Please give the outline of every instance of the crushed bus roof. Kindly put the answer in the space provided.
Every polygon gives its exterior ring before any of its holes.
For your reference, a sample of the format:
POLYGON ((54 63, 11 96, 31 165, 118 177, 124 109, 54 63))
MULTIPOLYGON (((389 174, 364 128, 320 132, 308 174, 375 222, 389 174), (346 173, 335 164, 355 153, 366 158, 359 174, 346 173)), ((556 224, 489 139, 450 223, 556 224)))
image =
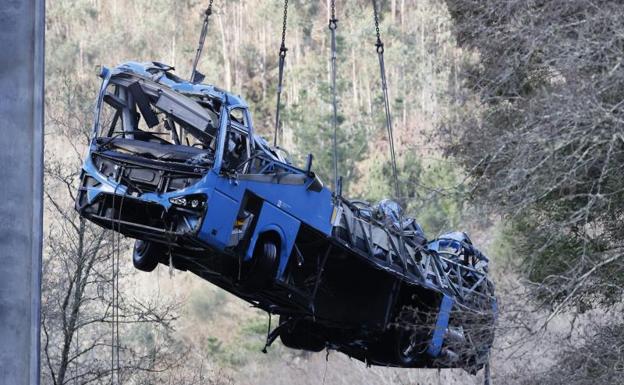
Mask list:
POLYGON ((128 73, 149 79, 166 86, 173 90, 182 94, 203 95, 216 99, 229 106, 247 108, 248 106, 244 99, 239 96, 221 89, 213 85, 200 83, 192 83, 173 74, 174 67, 158 62, 139 62, 129 61, 113 68, 101 67, 100 74, 101 77, 113 76, 124 73, 128 73))

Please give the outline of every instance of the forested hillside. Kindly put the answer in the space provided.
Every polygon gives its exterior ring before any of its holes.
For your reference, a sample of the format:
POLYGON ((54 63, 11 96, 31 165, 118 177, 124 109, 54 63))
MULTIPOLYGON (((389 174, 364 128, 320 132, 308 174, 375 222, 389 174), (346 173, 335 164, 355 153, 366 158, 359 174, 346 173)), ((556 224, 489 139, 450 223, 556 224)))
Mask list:
MULTIPOLYGON (((622 117, 624 31, 621 22, 624 11, 616 1, 584 2, 394 0, 379 1, 400 179, 402 200, 431 238, 445 230, 465 227, 488 252, 502 305, 493 357, 493 383, 524 383, 611 384, 624 379, 624 343, 621 320, 623 286, 624 128, 622 117)), ((464 372, 369 368, 338 353, 309 354, 286 349, 276 342, 267 355, 261 353, 268 317, 197 277, 163 267, 151 274, 133 272, 129 254, 132 243, 85 222, 74 213, 72 197, 90 133, 93 107, 99 81, 96 65, 114 66, 125 61, 158 61, 175 66, 177 75, 188 78, 207 1, 48 0, 46 6, 46 229, 43 297, 42 384, 110 384, 112 369, 124 384, 300 384, 483 383, 482 373, 474 377, 464 372), (120 283, 120 330, 112 329, 113 281, 120 283), (121 275, 112 276, 115 256, 120 256, 121 275), (118 335, 119 349, 110 343, 118 335)), ((371 1, 337 1, 338 31, 338 161, 347 196, 374 201, 393 196, 371 1)), ((241 95, 251 105, 256 131, 272 140, 283 4, 276 1, 215 1, 204 52, 198 66, 208 82, 241 95)), ((291 0, 286 33, 287 56, 283 100, 283 144, 298 165, 313 152, 315 170, 328 185, 332 181, 331 112, 329 85, 329 2, 291 0)))
POLYGON ((447 126, 446 152, 470 171, 474 203, 504 217, 506 238, 516 266, 526 280, 532 299, 549 314, 547 321, 564 312, 575 317, 593 312, 599 314, 609 309, 615 313, 588 329, 589 340, 558 357, 561 368, 552 373, 543 373, 545 383, 624 383, 624 343, 621 309, 624 287, 624 71, 621 67, 624 50, 624 28, 621 22, 624 11, 619 1, 581 1, 452 1, 447 1, 454 23, 459 46, 480 52, 480 63, 463 68, 468 88, 478 94, 482 103, 480 113, 447 126))

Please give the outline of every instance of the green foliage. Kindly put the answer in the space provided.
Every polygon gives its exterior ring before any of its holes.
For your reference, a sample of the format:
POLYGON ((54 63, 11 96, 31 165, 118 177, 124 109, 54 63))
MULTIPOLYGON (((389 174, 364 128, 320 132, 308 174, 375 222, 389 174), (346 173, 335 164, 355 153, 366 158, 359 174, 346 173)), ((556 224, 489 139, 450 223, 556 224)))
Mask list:
MULTIPOLYGON (((420 159, 415 151, 409 151, 403 154, 398 165, 398 174, 402 200, 405 205, 407 214, 416 218, 429 238, 433 238, 442 232, 452 230, 461 222, 463 211, 463 192, 460 182, 460 172, 446 160, 438 160, 424 166, 420 159)), ((381 159, 372 164, 368 172, 365 188, 366 193, 362 198, 372 202, 376 202, 382 199, 394 196, 394 185, 391 164, 386 160, 381 159)))
MULTIPOLYGON (((254 355, 260 354, 266 340, 267 320, 265 317, 256 316, 244 321, 231 331, 235 338, 226 343, 215 337, 208 337, 207 341, 206 350, 207 354, 223 365, 231 367, 239 367, 253 359, 254 355)), ((269 356, 276 354, 279 349, 278 343, 269 352, 269 356)))
POLYGON ((444 231, 456 230, 463 217, 463 202, 465 198, 463 186, 460 182, 462 176, 459 170, 446 160, 436 162, 426 167, 420 179, 416 179, 419 184, 413 206, 413 210, 426 233, 433 236, 444 231))
POLYGON ((195 317, 199 320, 208 320, 213 318, 216 314, 220 312, 222 307, 225 303, 227 294, 221 290, 194 290, 191 294, 189 300, 190 310, 194 317, 195 317))
POLYGON ((223 353, 223 350, 222 343, 218 338, 213 336, 209 336, 206 341, 206 348, 208 355, 213 356, 217 356, 223 353))
POLYGON ((246 323, 242 325, 241 330, 241 334, 252 336, 257 335, 261 335, 265 336, 267 331, 267 319, 263 317, 254 317, 246 323))

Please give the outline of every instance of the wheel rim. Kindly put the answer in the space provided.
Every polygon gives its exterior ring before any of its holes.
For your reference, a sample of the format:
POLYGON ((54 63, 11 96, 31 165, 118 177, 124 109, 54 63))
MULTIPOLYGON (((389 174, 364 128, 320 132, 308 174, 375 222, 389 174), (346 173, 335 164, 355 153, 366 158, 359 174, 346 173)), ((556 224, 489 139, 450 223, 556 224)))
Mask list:
POLYGON ((405 362, 410 362, 414 360, 419 354, 417 344, 418 346, 418 336, 416 332, 408 333, 406 331, 402 331, 399 336, 400 342, 398 348, 399 357, 405 362))
POLYGON ((277 248, 275 244, 271 242, 266 242, 264 245, 264 258, 266 263, 268 263, 272 264, 275 262, 277 254, 277 248))

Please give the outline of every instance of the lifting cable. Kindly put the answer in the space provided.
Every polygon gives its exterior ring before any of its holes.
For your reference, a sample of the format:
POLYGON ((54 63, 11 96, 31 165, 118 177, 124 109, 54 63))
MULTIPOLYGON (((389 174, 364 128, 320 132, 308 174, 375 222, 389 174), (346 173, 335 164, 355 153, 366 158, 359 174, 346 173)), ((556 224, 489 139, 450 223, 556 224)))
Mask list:
POLYGON ((335 0, 331 0, 331 15, 328 26, 330 30, 331 38, 331 79, 332 101, 333 114, 332 118, 333 136, 333 158, 334 180, 334 191, 336 194, 340 194, 338 186, 339 185, 338 176, 337 141, 337 99, 336 76, 336 32, 338 19, 336 19, 335 10, 335 0))
MULTIPOLYGON (((111 249, 112 247, 112 271, 111 282, 112 286, 111 311, 111 385, 115 384, 115 371, 117 374, 117 384, 121 384, 120 375, 120 361, 119 330, 119 279, 120 263, 121 223, 119 223, 117 229, 115 227, 115 201, 119 184, 115 188, 113 195, 111 212, 112 218, 111 222, 112 238, 111 249), (120 233, 116 238, 116 231, 120 233)), ((122 210, 125 196, 125 191, 121 198, 119 209, 118 221, 121 221, 122 210)))
POLYGON ((394 145, 392 121, 389 102, 385 69, 384 56, 384 45, 381 39, 379 24, 379 17, 376 0, 372 0, 374 14, 374 18, 377 40, 375 44, 380 66, 381 82, 384 100, 386 119, 386 127, 387 127, 391 158, 395 192, 396 199, 400 199, 400 192, 398 180, 397 169, 394 145))
POLYGON ((190 80, 191 84, 196 82, 196 71, 199 60, 204 46, 205 40, 207 34, 209 17, 212 13, 213 0, 210 0, 209 4, 207 8, 204 13, 204 18, 201 32, 198 46, 195 57, 193 62, 190 80))
POLYGON ((120 252, 121 236, 121 223, 123 204, 125 196, 125 192, 123 193, 119 209, 119 213, 118 236, 116 244, 115 271, 114 270, 115 284, 115 318, 114 322, 115 332, 116 366, 117 378, 117 384, 121 385, 120 372, 121 368, 120 363, 120 346, 119 327, 120 321, 119 312, 120 308, 119 301, 120 293, 119 286, 120 264, 120 258, 121 250, 120 252))
MULTIPOLYGON (((111 364, 111 385, 114 385, 115 357, 115 287, 115 225, 113 220, 111 220, 111 237, 112 235, 111 246, 112 261, 111 272, 111 364)), ((111 205, 111 210, 112 216, 114 219, 115 201, 117 190, 119 185, 117 185, 113 194, 111 205)))
MULTIPOLYGON (((379 14, 376 0, 371 0, 373 7, 375 27, 377 40, 375 44, 380 66, 380 70, 382 90, 383 94, 389 145, 390 151, 395 194, 395 198, 402 203, 398 178, 397 168, 394 144, 392 120, 389 101, 384 56, 384 45, 381 39, 379 24, 379 14)), ((407 264, 405 258, 405 248, 403 222, 403 215, 402 210, 399 213, 399 250, 400 258, 403 263, 403 268, 407 270, 407 264)))
POLYGON ((288 50, 285 45, 286 30, 287 26, 287 22, 288 0, 285 0, 284 5, 283 18, 283 22, 281 40, 281 44, 279 52, 279 69, 278 78, 277 97, 277 101, 275 123, 274 147, 277 147, 278 139, 278 134, 280 134, 280 110, 281 96, 283 80, 283 75, 285 63, 285 59, 287 51, 288 50))

